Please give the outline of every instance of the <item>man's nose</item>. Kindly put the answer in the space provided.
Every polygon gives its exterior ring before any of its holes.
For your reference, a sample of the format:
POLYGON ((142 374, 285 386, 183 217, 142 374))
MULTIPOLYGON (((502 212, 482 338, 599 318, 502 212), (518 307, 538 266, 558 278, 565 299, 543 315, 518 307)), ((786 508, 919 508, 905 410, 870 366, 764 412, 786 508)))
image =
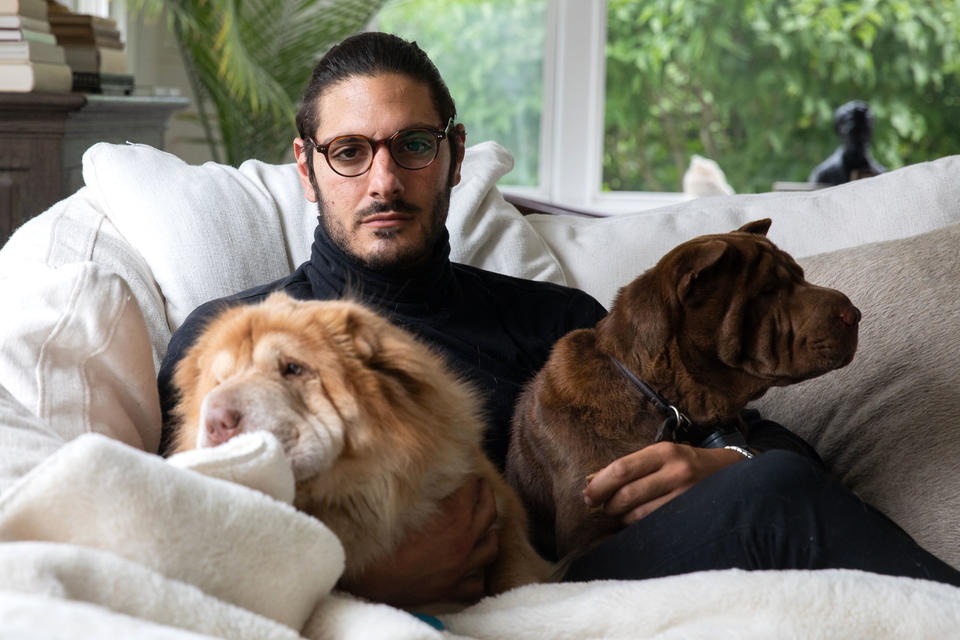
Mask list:
POLYGON ((394 197, 403 191, 402 175, 403 169, 394 161, 387 144, 379 144, 374 150, 373 160, 369 172, 369 187, 372 195, 378 195, 384 197, 394 197))

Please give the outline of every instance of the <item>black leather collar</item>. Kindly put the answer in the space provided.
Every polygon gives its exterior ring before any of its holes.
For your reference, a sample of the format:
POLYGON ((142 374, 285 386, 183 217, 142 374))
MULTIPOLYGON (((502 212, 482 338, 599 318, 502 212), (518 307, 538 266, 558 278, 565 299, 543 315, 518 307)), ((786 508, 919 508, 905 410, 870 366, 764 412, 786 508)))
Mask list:
POLYGON ((747 443, 742 433, 736 425, 728 423, 717 426, 705 427, 696 425, 681 411, 674 405, 670 403, 639 377, 617 358, 610 356, 611 360, 628 381, 637 389, 658 409, 666 416, 655 437, 655 442, 666 441, 688 443, 701 448, 722 448, 728 446, 746 447, 747 443))

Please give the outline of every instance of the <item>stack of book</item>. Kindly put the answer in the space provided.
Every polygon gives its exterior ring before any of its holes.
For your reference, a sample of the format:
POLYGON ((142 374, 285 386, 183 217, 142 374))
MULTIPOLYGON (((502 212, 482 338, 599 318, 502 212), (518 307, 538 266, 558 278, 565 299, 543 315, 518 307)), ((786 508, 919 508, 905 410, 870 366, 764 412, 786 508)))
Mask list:
POLYGON ((53 0, 48 0, 49 13, 48 18, 54 36, 64 51, 67 64, 71 67, 73 74, 73 91, 119 95, 129 95, 134 87, 134 76, 130 73, 126 50, 115 20, 98 16, 74 13, 53 0))
POLYGON ((70 92, 73 81, 71 69, 66 63, 64 51, 57 43, 48 19, 48 8, 46 0, 0 0, 0 91, 19 92, 70 92))

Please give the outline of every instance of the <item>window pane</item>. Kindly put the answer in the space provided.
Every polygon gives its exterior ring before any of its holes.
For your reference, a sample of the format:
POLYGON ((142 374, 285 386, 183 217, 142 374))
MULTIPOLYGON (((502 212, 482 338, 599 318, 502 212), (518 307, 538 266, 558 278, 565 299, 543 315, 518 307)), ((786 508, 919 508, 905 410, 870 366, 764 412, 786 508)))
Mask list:
POLYGON ((678 191, 692 153, 706 156, 719 162, 732 186, 739 192, 768 191, 774 181, 806 181, 811 171, 841 143, 833 129, 833 110, 854 98, 868 103, 876 119, 871 151, 878 162, 890 168, 960 152, 959 13, 957 0, 878 0, 859 2, 840 0, 723 0, 609 0, 606 84, 605 145, 603 180, 605 190, 678 191))
POLYGON ((515 169, 502 180, 503 185, 537 186, 539 173, 540 125, 543 97, 543 58, 547 0, 390 0, 378 16, 378 28, 417 41, 437 65, 456 101, 459 120, 466 125, 468 145, 487 140, 499 141, 512 152, 516 161, 515 169))

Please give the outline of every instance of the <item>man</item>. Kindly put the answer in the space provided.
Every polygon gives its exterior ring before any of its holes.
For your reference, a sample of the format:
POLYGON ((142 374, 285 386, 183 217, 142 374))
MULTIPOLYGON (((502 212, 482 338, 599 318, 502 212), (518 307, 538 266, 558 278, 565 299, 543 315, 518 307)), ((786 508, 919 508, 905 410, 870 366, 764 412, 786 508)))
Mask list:
MULTIPOLYGON (((451 189, 459 180, 465 142, 464 126, 455 123, 455 105, 435 66, 416 45, 387 34, 367 33, 349 38, 331 50, 316 66, 297 117, 299 135, 293 145, 305 198, 318 204, 319 220, 310 260, 287 278, 199 307, 174 335, 158 381, 166 409, 176 400, 170 381, 174 366, 210 316, 229 305, 257 302, 279 288, 299 299, 357 297, 438 348, 457 371, 471 380, 483 393, 490 422, 485 445, 490 458, 503 469, 514 400, 522 387, 544 363, 555 340, 572 329, 594 325, 606 312, 594 299, 577 290, 507 277, 450 262, 445 222, 451 189)), ((572 567, 568 579, 641 578, 705 569, 849 567, 960 583, 960 574, 923 551, 900 529, 826 477, 810 447, 778 425, 756 420, 749 445, 755 452, 773 450, 749 460, 735 451, 659 443, 617 461, 598 473, 584 492, 584 499, 622 517, 627 527, 572 567)), ((490 488, 474 480, 447 498, 445 512, 406 540, 396 555, 344 588, 362 596, 400 606, 451 599, 470 603, 483 595, 483 570, 496 556, 495 508, 490 488)))

